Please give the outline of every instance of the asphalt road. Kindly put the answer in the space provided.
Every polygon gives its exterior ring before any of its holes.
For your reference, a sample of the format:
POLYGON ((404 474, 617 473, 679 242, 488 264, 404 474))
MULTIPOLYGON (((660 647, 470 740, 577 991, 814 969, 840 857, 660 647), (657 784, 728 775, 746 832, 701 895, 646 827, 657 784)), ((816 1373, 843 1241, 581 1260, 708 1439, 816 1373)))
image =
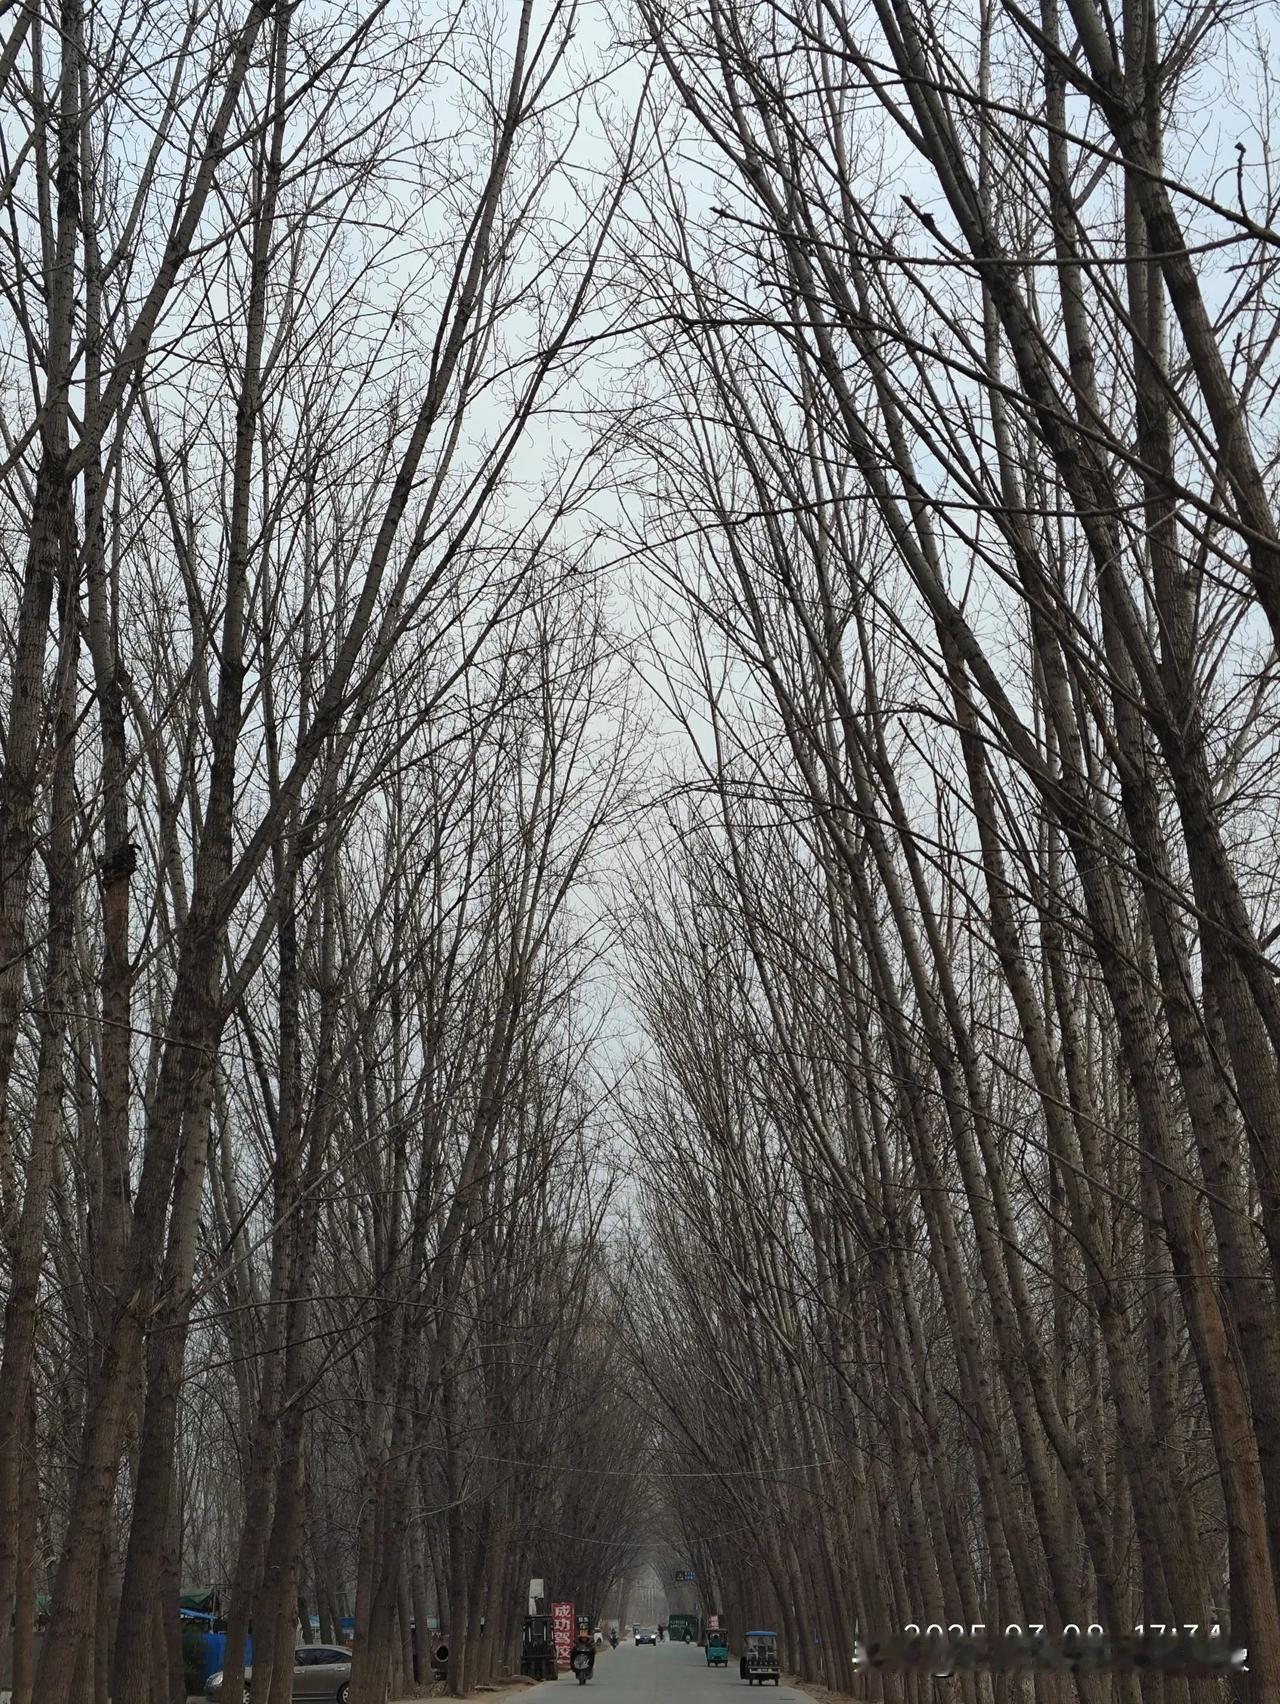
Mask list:
MULTIPOLYGON (((737 1654, 732 1655, 728 1668, 707 1667, 704 1651, 696 1645, 670 1644, 636 1647, 628 1641, 612 1653, 607 1647, 597 1655, 594 1678, 583 1688, 569 1674, 560 1676, 558 1687, 582 1698, 584 1704, 746 1704, 746 1699, 765 1700, 770 1704, 812 1704, 811 1700, 787 1685, 754 1687, 739 1678, 737 1654)), ((540 1700, 542 1688, 532 1695, 540 1700)))

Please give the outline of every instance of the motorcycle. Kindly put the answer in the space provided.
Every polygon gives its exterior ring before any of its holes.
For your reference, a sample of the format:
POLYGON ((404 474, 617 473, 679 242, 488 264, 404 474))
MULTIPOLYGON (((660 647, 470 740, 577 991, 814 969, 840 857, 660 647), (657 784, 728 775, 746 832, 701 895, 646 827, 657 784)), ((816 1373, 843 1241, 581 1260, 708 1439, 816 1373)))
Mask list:
POLYGON ((594 1662, 594 1650, 588 1649, 577 1649, 571 1655, 571 1667, 579 1685, 585 1685, 592 1675, 594 1662))
POLYGON ((611 1649, 616 1651, 619 1642, 617 1631, 611 1631, 609 1635, 609 1641, 611 1649))

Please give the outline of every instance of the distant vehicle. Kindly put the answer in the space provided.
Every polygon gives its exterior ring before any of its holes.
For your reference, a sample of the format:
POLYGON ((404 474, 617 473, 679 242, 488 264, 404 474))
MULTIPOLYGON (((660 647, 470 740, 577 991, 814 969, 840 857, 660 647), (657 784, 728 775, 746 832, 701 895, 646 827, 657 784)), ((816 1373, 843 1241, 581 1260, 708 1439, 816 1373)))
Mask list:
MULTIPOLYGON (((296 1646, 292 1696, 293 1700, 325 1700, 332 1704, 348 1704, 352 1654, 349 1649, 322 1645, 296 1646)), ((206 1682, 206 1696, 211 1704, 239 1704, 224 1695, 222 1672, 216 1672, 206 1682)), ((252 1665, 245 1667, 246 1687, 244 1697, 248 1698, 248 1684, 252 1675, 252 1665)))
POLYGON ((650 1627, 636 1627, 634 1638, 635 1645, 647 1644, 657 1646, 657 1635, 656 1628, 650 1627))
POLYGON ((729 1655, 727 1636, 722 1631, 712 1631, 707 1634, 705 1648, 706 1662, 708 1666, 727 1666, 729 1655))

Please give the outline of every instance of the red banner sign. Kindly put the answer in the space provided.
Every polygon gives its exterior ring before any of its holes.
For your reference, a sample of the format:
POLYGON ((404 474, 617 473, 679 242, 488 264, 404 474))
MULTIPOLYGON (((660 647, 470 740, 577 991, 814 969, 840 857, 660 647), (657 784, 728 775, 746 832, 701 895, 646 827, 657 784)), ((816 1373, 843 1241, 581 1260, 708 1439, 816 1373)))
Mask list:
POLYGON ((553 1602, 552 1607, 552 1614, 557 1664, 562 1671, 568 1669, 576 1637, 576 1623, 573 1602, 553 1602))

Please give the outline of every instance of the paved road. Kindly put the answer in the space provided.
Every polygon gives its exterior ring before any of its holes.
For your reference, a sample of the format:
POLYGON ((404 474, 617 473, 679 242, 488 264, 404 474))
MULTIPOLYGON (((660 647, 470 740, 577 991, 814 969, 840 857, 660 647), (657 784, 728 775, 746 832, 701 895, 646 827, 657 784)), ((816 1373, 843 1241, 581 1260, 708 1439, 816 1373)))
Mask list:
MULTIPOLYGON (((559 1688, 581 1696, 584 1704, 745 1704, 748 1699, 774 1704, 812 1704, 811 1700, 783 1682, 778 1686, 754 1687, 739 1678, 736 1654, 727 1668, 707 1667, 704 1652, 696 1645, 670 1644, 636 1647, 628 1641, 615 1652, 606 1649, 597 1656, 594 1678, 583 1688, 568 1674, 560 1676, 559 1688)), ((530 1693, 534 1701, 542 1698, 542 1688, 530 1693)))

